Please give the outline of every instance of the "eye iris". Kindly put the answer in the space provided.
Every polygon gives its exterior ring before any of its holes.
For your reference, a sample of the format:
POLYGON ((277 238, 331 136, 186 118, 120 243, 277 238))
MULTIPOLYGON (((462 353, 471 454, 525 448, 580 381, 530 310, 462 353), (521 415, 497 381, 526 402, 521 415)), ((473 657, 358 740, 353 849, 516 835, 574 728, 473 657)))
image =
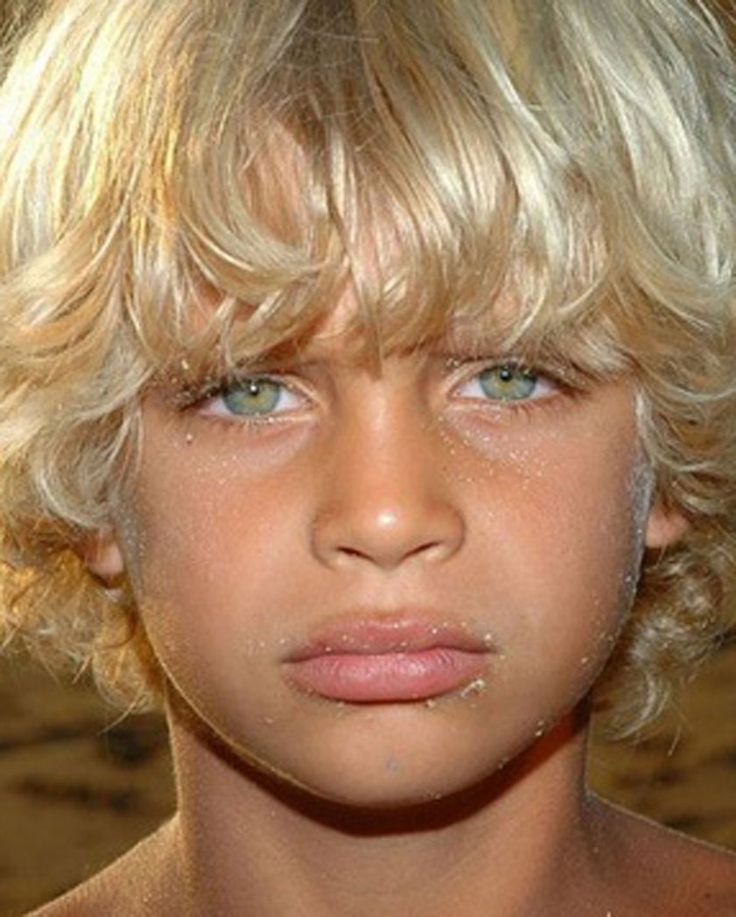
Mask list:
POLYGON ((263 379, 251 379, 229 387, 223 394, 223 401, 226 406, 233 414, 248 415, 262 415, 273 411, 279 403, 281 396, 281 386, 275 382, 263 379))
POLYGON ((537 377, 535 373, 512 366, 505 365, 491 368, 481 373, 479 378, 482 389, 489 398, 508 401, 519 400, 529 397, 533 392, 537 383, 537 377))

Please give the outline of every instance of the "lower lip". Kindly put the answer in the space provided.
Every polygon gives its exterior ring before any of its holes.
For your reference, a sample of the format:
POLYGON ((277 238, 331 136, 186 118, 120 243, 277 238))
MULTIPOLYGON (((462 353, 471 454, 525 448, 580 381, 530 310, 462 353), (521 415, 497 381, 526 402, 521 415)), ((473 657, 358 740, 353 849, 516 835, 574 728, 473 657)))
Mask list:
POLYGON ((487 654, 444 647, 438 647, 420 651, 373 654, 325 654, 288 664, 288 679, 303 691, 334 700, 361 703, 401 702, 425 700, 460 689, 484 674, 487 664, 487 654))

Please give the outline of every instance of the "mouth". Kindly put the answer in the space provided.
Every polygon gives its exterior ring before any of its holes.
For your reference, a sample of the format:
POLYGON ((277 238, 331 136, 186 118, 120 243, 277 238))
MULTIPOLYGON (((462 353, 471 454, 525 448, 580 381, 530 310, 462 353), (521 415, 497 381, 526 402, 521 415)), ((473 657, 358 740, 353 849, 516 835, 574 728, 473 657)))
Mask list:
POLYGON ((490 636, 478 637, 464 627, 423 617, 400 615, 383 615, 343 619, 315 633, 307 644, 284 660, 286 680, 300 691, 337 701, 366 704, 423 701, 461 690, 482 678, 487 671, 493 647, 490 636))

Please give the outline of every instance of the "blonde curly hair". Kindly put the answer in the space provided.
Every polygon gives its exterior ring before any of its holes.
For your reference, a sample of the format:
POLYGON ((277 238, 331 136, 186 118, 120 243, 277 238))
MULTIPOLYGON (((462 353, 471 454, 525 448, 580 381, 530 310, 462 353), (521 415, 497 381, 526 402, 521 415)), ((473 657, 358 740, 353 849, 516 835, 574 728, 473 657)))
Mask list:
POLYGON ((175 365, 183 384, 221 364, 308 334, 346 283, 361 302, 355 320, 378 355, 421 342, 456 320, 484 325, 525 353, 552 347, 601 379, 630 372, 637 383, 641 439, 656 475, 657 497, 689 519, 689 530, 676 546, 644 556, 636 604, 599 687, 618 733, 637 730, 659 714, 675 686, 711 646, 732 570, 736 496, 736 341, 734 337, 734 259, 736 252, 736 74, 732 49, 713 8, 698 0, 271 0, 39 0, 16 4, 4 34, 0 100, 0 639, 18 638, 46 660, 92 666, 101 689, 132 709, 160 701, 160 677, 127 584, 101 583, 86 570, 81 547, 106 526, 134 483, 140 444, 139 398, 150 383, 175 365), (202 329, 191 322, 205 291, 218 305, 202 329), (511 297, 522 306, 511 323, 494 307, 511 297), (378 264, 364 265, 367 233, 378 264))

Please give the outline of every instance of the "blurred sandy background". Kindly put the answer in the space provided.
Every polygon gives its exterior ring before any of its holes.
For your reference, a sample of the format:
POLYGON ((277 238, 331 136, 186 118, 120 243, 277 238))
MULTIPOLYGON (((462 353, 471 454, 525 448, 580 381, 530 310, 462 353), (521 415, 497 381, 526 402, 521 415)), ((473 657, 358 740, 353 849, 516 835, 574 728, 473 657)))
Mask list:
MULTIPOLYGON (((14 917, 73 886, 117 856, 163 821, 173 809, 171 769, 162 722, 156 717, 133 717, 115 725, 116 712, 104 707, 87 685, 59 685, 46 673, 15 658, 0 662, 0 916, 14 917)), ((663 732, 637 747, 594 745, 591 751, 592 783, 605 796, 689 833, 736 849, 736 632, 690 688, 678 713, 663 732)))
MULTIPOLYGON (((157 717, 134 717, 116 724, 117 713, 104 707, 87 684, 59 685, 46 673, 17 659, 0 660, 0 916, 14 917, 72 887, 101 868, 162 822, 171 812, 174 804, 170 762, 163 725, 157 717)), ((685 695, 677 715, 655 737, 635 747, 594 744, 591 750, 591 783, 606 797, 695 836, 736 849, 736 632, 685 695)), ((19 0, 0 0, 0 24, 15 7, 19 0)), ((735 0, 722 0, 721 5, 734 16, 735 0)))

